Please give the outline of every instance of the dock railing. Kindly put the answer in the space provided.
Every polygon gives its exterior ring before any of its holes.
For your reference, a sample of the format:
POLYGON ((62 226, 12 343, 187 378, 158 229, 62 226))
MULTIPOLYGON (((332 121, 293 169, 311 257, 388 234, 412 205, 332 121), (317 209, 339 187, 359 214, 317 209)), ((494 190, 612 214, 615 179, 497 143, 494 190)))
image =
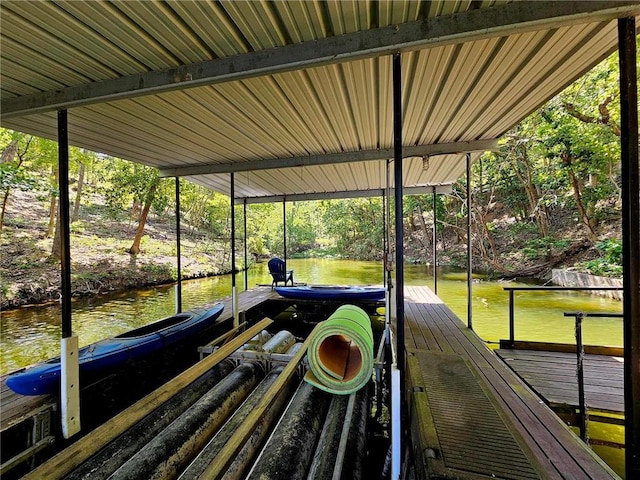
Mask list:
POLYGON ((588 416, 585 395, 584 370, 584 347, 582 339, 582 320, 587 317, 596 318, 622 318, 624 314, 616 313, 595 313, 573 312, 564 312, 564 317, 575 317, 575 327, 576 349, 577 360, 576 363, 576 373, 578 385, 579 417, 579 423, 580 437, 583 441, 588 442, 587 422, 588 416))
POLYGON ((515 342, 515 297, 514 293, 517 291, 608 291, 623 290, 623 287, 608 287, 604 286, 590 287, 550 286, 530 286, 526 287, 503 287, 505 291, 509 291, 509 340, 507 344, 502 346, 502 348, 514 348, 515 342))

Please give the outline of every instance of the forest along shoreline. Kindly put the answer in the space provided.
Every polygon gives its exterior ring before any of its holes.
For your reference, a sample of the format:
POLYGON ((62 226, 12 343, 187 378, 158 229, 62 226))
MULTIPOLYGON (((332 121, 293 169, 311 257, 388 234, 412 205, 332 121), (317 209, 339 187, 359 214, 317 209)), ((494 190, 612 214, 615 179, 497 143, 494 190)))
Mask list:
MULTIPOLYGON (((103 196, 94 193, 85 200, 87 204, 80 208, 76 221, 71 224, 72 291, 74 297, 91 296, 175 282, 177 277, 175 222, 170 217, 151 213, 146 217, 137 255, 131 254, 130 249, 138 228, 138 220, 128 211, 109 212, 103 196)), ((0 309, 7 310, 32 305, 46 304, 60 300, 60 273, 59 260, 52 252, 55 234, 50 234, 47 203, 35 191, 14 191, 7 207, 3 229, 0 235, 0 247, 3 253, 0 263, 0 279, 2 283, 0 309)), ((230 239, 223 237, 213 239, 184 223, 181 237, 182 279, 191 279, 230 273, 230 239)), ((553 253, 548 246, 545 261, 533 263, 522 255, 518 277, 540 278, 539 273, 547 274, 555 267, 570 265, 578 259, 594 254, 586 240, 576 240, 565 249, 553 253)), ((422 228, 412 212, 407 220, 408 238, 406 249, 408 261, 416 263, 429 263, 431 248, 427 242, 431 233, 422 228)), ((441 242, 445 249, 440 255, 440 264, 463 266, 465 245, 443 235, 441 242)), ((252 252, 252 259, 270 256, 264 252, 252 252)), ((476 258, 476 268, 486 268, 487 264, 476 258)), ((496 276, 510 278, 516 277, 499 270, 496 276)))
MULTIPOLYGON (((79 219, 71 225, 72 297, 90 296, 175 282, 177 278, 175 224, 157 215, 148 215, 138 254, 129 253, 137 227, 137 219, 123 217, 124 211, 116 218, 107 213, 103 197, 93 194, 90 200, 93 204, 81 209, 79 219)), ((0 309, 5 310, 54 302, 60 300, 60 260, 51 253, 55 237, 48 232, 48 213, 45 202, 34 192, 15 191, 12 195, 11 202, 7 207, 4 226, 0 236, 0 247, 2 254, 0 261, 0 309)), ((196 232, 183 233, 181 239, 182 279, 190 279, 231 273, 229 253, 224 251, 224 245, 206 252, 206 238, 196 232)))

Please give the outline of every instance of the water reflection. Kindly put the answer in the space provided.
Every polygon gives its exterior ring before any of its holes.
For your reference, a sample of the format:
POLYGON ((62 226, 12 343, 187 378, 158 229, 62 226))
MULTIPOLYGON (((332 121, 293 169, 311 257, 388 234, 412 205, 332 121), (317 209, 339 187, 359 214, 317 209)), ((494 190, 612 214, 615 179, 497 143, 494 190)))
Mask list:
MULTIPOLYGON (((165 285, 83 299, 73 299, 73 332, 79 336, 81 346, 128 331, 174 313, 174 285, 165 285)), ((518 292, 516 296, 516 339, 573 343, 573 319, 564 317, 562 312, 578 310, 588 312, 622 312, 621 302, 574 292, 518 292)), ((58 304, 0 312, 2 355, 0 375, 59 354, 60 310, 58 304)), ((326 259, 294 259, 288 261, 288 267, 294 269, 294 280, 311 284, 371 285, 383 283, 383 272, 381 263, 326 259)), ((473 284, 473 326, 483 339, 494 341, 508 337, 508 295, 503 289, 504 283, 481 281, 473 284)), ((183 309, 185 310, 231 295, 231 275, 183 281, 183 309)), ((438 294, 460 318, 466 319, 467 305, 466 273, 439 269, 438 294)), ((598 319, 586 318, 584 322, 584 343, 622 345, 621 319, 598 319)), ((419 265, 405 265, 405 285, 433 285, 431 267, 419 265)), ((258 284, 271 284, 266 262, 252 266, 248 273, 248 283, 250 288, 258 284)), ((237 284, 242 290, 244 282, 242 272, 237 277, 237 284)), ((513 287, 524 284, 508 283, 513 287)))

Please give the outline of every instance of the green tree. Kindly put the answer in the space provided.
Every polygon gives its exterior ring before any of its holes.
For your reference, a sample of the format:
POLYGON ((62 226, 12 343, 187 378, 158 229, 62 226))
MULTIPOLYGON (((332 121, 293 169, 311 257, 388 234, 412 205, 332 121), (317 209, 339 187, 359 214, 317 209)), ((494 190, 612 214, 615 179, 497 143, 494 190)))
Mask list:
POLYGON ((382 258, 384 224, 382 214, 382 202, 380 198, 367 198, 365 199, 355 199, 328 201, 321 202, 323 209, 323 221, 327 234, 335 238, 337 250, 347 256, 354 259, 371 260, 382 258))
POLYGON ((114 211, 131 208, 131 218, 138 223, 132 245, 128 251, 134 255, 140 252, 140 244, 149 211, 153 207, 156 212, 164 212, 170 200, 169 188, 161 188, 163 183, 168 183, 168 181, 162 182, 156 169, 139 164, 115 158, 111 158, 106 169, 106 184, 103 190, 107 204, 114 211))
MULTIPOLYGON (((2 210, 0 214, 0 231, 4 225, 4 219, 11 191, 15 189, 25 191, 45 189, 45 185, 39 172, 47 165, 51 165, 56 159, 57 148, 55 142, 5 129, 0 129, 0 188, 2 195, 2 210)), ((52 193, 58 188, 51 188, 52 193)))

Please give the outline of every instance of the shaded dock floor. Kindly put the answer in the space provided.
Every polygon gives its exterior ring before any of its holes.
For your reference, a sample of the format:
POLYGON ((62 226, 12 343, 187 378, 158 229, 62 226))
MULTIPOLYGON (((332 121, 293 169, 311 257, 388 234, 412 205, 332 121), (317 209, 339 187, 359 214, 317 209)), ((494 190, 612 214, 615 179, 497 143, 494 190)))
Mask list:
MULTIPOLYGON (((578 386, 576 374, 576 353, 509 349, 500 349, 495 352, 554 410, 576 409, 578 405, 578 386)), ((588 409, 611 413, 624 413, 623 358, 614 356, 585 354, 584 359, 585 396, 588 409)))
POLYGON ((407 349, 407 381, 411 436, 417 478, 429 477, 470 479, 487 478, 524 479, 534 478, 565 479, 590 479, 619 478, 589 448, 585 446, 514 372, 508 367, 435 295, 427 287, 406 287, 405 292, 405 341, 407 349))

